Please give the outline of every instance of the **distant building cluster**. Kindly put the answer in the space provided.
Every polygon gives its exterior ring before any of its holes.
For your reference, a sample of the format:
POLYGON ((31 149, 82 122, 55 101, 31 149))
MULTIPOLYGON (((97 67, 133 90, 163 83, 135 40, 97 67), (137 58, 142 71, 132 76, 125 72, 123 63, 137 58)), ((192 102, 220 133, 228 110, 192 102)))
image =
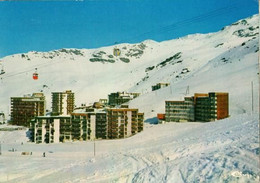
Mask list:
POLYGON ((120 105, 129 101, 139 96, 141 94, 139 93, 135 93, 119 92, 115 92, 117 93, 112 93, 108 95, 108 103, 109 105, 114 106, 120 105))
POLYGON ((84 141, 98 139, 116 139, 129 137, 143 131, 144 113, 139 113, 137 109, 128 108, 128 105, 120 105, 138 96, 138 93, 133 93, 119 92, 110 94, 109 100, 105 99, 100 99, 100 101, 95 103, 91 106, 82 106, 74 109, 74 93, 70 90, 63 92, 52 92, 52 112, 46 116, 45 109, 46 102, 43 93, 34 93, 33 95, 21 97, 11 97, 11 104, 12 108, 11 117, 11 122, 14 124, 29 127, 31 132, 31 141, 37 143, 56 143, 70 141, 84 141))
POLYGON ((157 84, 152 86, 152 91, 158 90, 162 88, 167 87, 171 84, 169 83, 157 83, 157 84))
POLYGON ((160 123, 164 121, 167 122, 179 122, 188 121, 192 122, 193 121, 206 122, 213 121, 226 118, 229 116, 229 104, 228 99, 229 101, 228 93, 222 93, 212 92, 207 94, 201 93, 195 93, 194 96, 190 97, 186 97, 185 96, 184 101, 165 101, 165 114, 158 114, 158 118, 160 123))
MULTIPOLYGON (((141 93, 114 92, 108 95, 108 99, 101 99, 90 106, 82 105, 79 107, 75 107, 75 94, 70 90, 62 92, 52 92, 52 111, 46 115, 46 101, 43 93, 35 93, 21 97, 11 97, 11 123, 15 125, 25 126, 31 129, 31 141, 37 143, 55 143, 71 141, 83 141, 99 139, 117 139, 130 137, 144 130, 144 113, 140 113, 137 109, 129 108, 126 102, 138 97, 141 93)), ((185 97, 183 101, 165 101, 165 113, 156 115, 160 123, 169 122, 182 122, 186 121, 190 122, 194 121, 205 122, 213 121, 229 117, 229 98, 228 93, 212 92, 210 93, 196 93, 191 97, 185 97)), ((170 83, 159 83, 151 88, 155 90, 168 86, 170 83)))

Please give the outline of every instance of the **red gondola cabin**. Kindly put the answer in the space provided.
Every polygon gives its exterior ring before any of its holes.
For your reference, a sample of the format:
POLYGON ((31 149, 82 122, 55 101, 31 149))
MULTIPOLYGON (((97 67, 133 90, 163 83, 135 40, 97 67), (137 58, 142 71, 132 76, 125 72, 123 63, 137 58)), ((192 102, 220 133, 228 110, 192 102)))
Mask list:
POLYGON ((33 75, 33 79, 36 80, 38 80, 38 73, 34 73, 33 75))
POLYGON ((35 72, 33 74, 33 78, 34 80, 38 80, 38 77, 37 68, 35 68, 35 72))

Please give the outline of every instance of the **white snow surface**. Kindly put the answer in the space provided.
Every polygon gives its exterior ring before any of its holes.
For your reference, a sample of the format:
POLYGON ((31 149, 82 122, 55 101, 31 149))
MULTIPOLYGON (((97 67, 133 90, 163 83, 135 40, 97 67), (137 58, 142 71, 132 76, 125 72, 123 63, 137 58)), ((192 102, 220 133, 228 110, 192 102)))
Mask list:
POLYGON ((258 182, 259 178, 259 150, 258 115, 241 114, 231 118, 215 122, 207 123, 172 123, 157 125, 147 125, 144 131, 130 138, 119 140, 109 140, 95 141, 96 153, 94 157, 94 142, 80 142, 53 144, 35 144, 29 143, 25 137, 26 130, 11 132, 0 133, 0 137, 2 142, 2 154, 0 157, 0 182, 67 182, 176 182, 180 183, 185 182, 258 182), (20 152, 32 152, 32 155, 22 156, 20 152), (12 152, 7 151, 14 148, 18 151, 12 152), (46 152, 46 157, 42 157, 42 152, 46 152))
POLYGON ((93 153, 94 142, 79 142, 52 144, 34 144, 27 141, 26 130, 6 131, 1 131, 7 125, 0 125, 0 137, 2 155, 0 155, 0 182, 149 182, 242 182, 259 182, 259 175, 259 75, 258 63, 259 45, 259 16, 255 15, 247 19, 239 21, 216 33, 191 35, 178 39, 160 42, 149 40, 136 44, 120 44, 116 46, 122 51, 121 56, 111 58, 114 46, 95 49, 66 49, 47 52, 32 52, 7 56, 1 62, 6 73, 0 76, 0 110, 8 114, 10 109, 10 97, 18 96, 43 91, 47 99, 47 108, 51 110, 51 92, 71 89, 75 94, 77 106, 83 103, 91 103, 101 98, 107 98, 108 93, 120 91, 141 92, 141 96, 129 102, 130 107, 139 108, 139 112, 144 112, 146 121, 151 122, 156 121, 156 114, 164 112, 165 100, 183 100, 183 96, 189 96, 201 92, 229 92, 230 118, 210 123, 171 123, 159 125, 153 125, 146 123, 144 131, 130 138, 118 140, 104 140, 95 142, 96 150, 96 157, 93 153), (171 86, 151 92, 151 86, 159 82, 169 82, 171 86), (114 60, 114 63, 106 62, 89 62, 94 58, 109 60, 114 60), (37 67, 39 75, 38 81, 32 80, 32 74, 37 67), (131 62, 125 63, 119 58, 128 58, 131 62), (252 109, 252 94, 251 85, 253 81, 253 112, 252 109), (32 155, 21 155, 22 152, 32 152, 32 155), (47 153, 46 157, 42 157, 43 152, 47 153), (189 93, 185 92, 189 85, 189 93), (13 148, 17 151, 11 152, 13 148))

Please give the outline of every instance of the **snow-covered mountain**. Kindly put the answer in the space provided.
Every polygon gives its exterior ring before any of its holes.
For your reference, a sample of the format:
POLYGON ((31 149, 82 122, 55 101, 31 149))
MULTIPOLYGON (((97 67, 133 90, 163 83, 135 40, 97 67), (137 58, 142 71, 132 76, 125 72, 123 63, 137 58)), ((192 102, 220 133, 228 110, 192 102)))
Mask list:
POLYGON ((93 102, 101 98, 106 98, 108 93, 116 91, 122 91, 141 92, 143 94, 129 103, 131 107, 138 107, 145 115, 146 119, 152 121, 157 112, 164 112, 164 101, 173 99, 182 100, 185 95, 192 95, 196 92, 222 91, 229 92, 229 103, 231 117, 211 123, 172 123, 153 125, 146 123, 144 131, 127 139, 63 143, 55 144, 34 144, 28 141, 26 130, 4 131, 6 128, 16 128, 5 125, 0 125, 0 141, 2 154, 0 160, 0 182, 121 182, 175 182, 179 183, 190 182, 255 182, 259 182, 259 94, 259 74, 258 65, 259 43, 259 15, 247 19, 238 21, 218 32, 209 34, 197 34, 159 43, 154 41, 148 40, 138 44, 120 44, 115 47, 121 50, 121 55, 117 57, 113 56, 114 46, 97 49, 64 49, 48 52, 32 52, 8 56, 2 60, 6 73, 1 75, 0 88, 0 110, 7 111, 10 104, 10 97, 43 91, 47 98, 49 109, 51 102, 51 92, 70 89, 75 92, 77 105, 93 102), (171 86, 151 92, 151 86, 159 82, 170 82, 171 86), (35 68, 38 68, 39 80, 35 81, 31 78, 35 68), (253 88, 253 113, 252 110, 252 94, 251 85, 253 81, 253 88), (33 152, 27 156, 22 156, 21 152, 33 152), (47 153, 46 157, 42 157, 43 152, 47 153), (189 93, 186 92, 189 85, 189 93))
MULTIPOLYGON (((258 67, 257 62, 259 46, 258 41, 259 28, 258 23, 259 19, 258 14, 247 19, 241 20, 229 26, 225 27, 219 32, 207 34, 198 34, 190 35, 178 39, 161 42, 159 43, 151 40, 147 40, 141 43, 135 44, 124 44, 96 49, 63 49, 46 52, 38 52, 32 51, 27 53, 11 55, 2 59, 2 64, 6 73, 1 75, 0 88, 0 111, 7 112, 10 105, 10 97, 17 96, 21 96, 35 92, 44 92, 47 98, 47 108, 51 109, 51 92, 56 91, 63 91, 69 89, 75 92, 76 104, 91 103, 107 96, 110 92, 122 91, 141 92, 141 96, 130 102, 130 106, 139 108, 144 112, 146 118, 150 118, 155 117, 157 112, 164 112, 164 100, 176 98, 182 100, 187 87, 189 85, 190 95, 196 92, 223 91, 230 93, 230 102, 231 114, 242 113, 251 109, 248 104, 251 96, 251 81, 254 81, 255 95, 255 99, 257 98, 258 80, 258 67), (156 91, 151 92, 151 86, 159 82, 170 82, 172 86, 156 91), (36 81, 32 79, 32 75, 36 67, 40 78, 36 81), (121 52, 121 56, 114 56, 113 53, 114 48, 118 48, 121 52)), ((259 103, 255 101, 255 106, 259 103)))

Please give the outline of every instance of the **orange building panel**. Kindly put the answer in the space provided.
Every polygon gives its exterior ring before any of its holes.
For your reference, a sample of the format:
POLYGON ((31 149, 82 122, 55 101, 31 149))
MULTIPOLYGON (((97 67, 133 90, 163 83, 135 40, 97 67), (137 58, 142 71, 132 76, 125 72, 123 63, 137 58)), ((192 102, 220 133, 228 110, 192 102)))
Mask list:
POLYGON ((157 116, 157 118, 161 120, 165 120, 165 114, 161 113, 158 113, 157 116))
POLYGON ((228 109, 229 103, 228 94, 226 93, 217 93, 217 120, 227 118, 229 115, 229 107, 228 109))

